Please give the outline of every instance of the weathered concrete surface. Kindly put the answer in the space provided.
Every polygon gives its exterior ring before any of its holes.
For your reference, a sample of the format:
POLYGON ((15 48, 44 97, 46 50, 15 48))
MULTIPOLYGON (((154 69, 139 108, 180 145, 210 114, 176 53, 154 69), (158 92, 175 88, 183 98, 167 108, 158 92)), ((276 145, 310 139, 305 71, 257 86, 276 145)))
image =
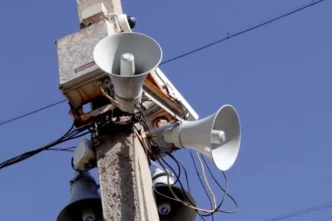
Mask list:
POLYGON ((121 132, 109 136, 101 146, 97 148, 97 154, 101 192, 104 218, 105 221, 158 221, 159 219, 156 206, 153 195, 152 182, 148 162, 143 149, 137 138, 130 133, 121 132))
POLYGON ((82 22, 81 13, 84 9, 88 8, 98 3, 103 3, 108 12, 109 13, 113 13, 122 14, 122 11, 121 0, 76 0, 77 2, 78 12, 80 24, 82 22))

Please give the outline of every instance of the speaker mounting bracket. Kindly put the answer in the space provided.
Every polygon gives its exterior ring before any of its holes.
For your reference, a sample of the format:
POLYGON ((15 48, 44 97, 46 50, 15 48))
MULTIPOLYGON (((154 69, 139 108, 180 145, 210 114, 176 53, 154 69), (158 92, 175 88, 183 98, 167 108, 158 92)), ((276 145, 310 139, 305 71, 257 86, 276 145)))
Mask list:
MULTIPOLYGON (((123 31, 107 19, 102 19, 74 33, 61 38, 56 41, 58 59, 59 79, 60 83, 59 88, 68 101, 71 107, 70 114, 73 116, 76 127, 89 124, 97 119, 113 115, 116 116, 123 114, 119 109, 115 107, 104 97, 102 92, 98 86, 100 80, 108 80, 111 78, 95 64, 93 56, 93 51, 97 43, 106 36, 115 34, 123 31), (89 104, 93 107, 88 111, 84 110, 84 107, 89 104)), ((146 101, 142 101, 142 106, 151 106, 144 110, 148 125, 153 129, 156 127, 154 123, 158 117, 164 117, 170 121, 175 121, 183 119, 190 120, 194 120, 198 119, 198 115, 169 80, 161 70, 158 68, 153 71, 151 71, 144 81, 142 98, 146 101)), ((166 144, 161 133, 157 137, 158 144, 167 149, 173 148, 170 144, 166 144)))

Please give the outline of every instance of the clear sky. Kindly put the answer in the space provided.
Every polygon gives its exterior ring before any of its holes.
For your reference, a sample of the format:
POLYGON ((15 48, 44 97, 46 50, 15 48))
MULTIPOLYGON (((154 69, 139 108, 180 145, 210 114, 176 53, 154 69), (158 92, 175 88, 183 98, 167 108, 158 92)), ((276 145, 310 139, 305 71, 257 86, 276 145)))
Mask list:
MULTIPOLYGON (((235 221, 262 221, 289 212, 332 201, 331 148, 332 103, 331 96, 332 46, 331 15, 332 1, 328 1, 264 27, 163 66, 164 72, 199 114, 201 118, 213 113, 222 105, 228 103, 234 105, 239 113, 242 125, 242 144, 238 160, 232 169, 228 171, 230 191, 240 205, 239 212, 231 215, 217 214, 214 220, 235 221)), ((0 38, 1 108, 0 122, 62 99, 62 95, 58 90, 57 56, 54 41, 79 29, 77 12, 75 0, 21 0, 17 1, 3 1, 0 8, 1 32, 0 38)), ((310 2, 302 0, 231 0, 177 1, 147 0, 123 0, 124 12, 138 18, 136 31, 150 35, 162 45, 165 59, 173 57, 264 21, 310 2)), ((55 220, 59 212, 70 201, 69 181, 73 173, 70 164, 71 154, 60 152, 45 152, 16 165, 0 170, 0 204, 1 220, 19 221, 24 220, 55 220)), ((65 103, 50 109, 0 127, 1 148, 0 162, 26 151, 37 148, 61 136, 71 124, 71 118, 68 114, 68 107, 65 103)), ((193 194, 200 207, 208 208, 209 204, 195 176, 188 150, 182 150, 175 154, 188 168, 193 194)), ((292 221, 331 220, 332 208, 286 219, 292 221)), ((222 181, 222 175, 213 167, 214 174, 222 181)), ((60 147, 68 147, 80 141, 76 140, 60 147)), ((232 209, 232 204, 227 201, 225 209, 232 209)), ((219 200, 221 192, 213 185, 219 200)))

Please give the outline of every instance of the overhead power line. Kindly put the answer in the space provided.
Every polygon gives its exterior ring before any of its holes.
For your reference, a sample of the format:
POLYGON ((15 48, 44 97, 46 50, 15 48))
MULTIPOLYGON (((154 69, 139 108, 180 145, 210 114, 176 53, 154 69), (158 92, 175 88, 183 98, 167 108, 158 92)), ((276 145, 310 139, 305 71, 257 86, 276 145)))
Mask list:
POLYGON ((165 64, 179 59, 187 56, 218 44, 228 40, 254 30, 269 24, 277 21, 281 19, 289 16, 308 8, 323 2, 327 0, 318 0, 320 1, 315 1, 311 3, 301 7, 289 12, 282 15, 276 17, 267 21, 251 27, 239 32, 235 33, 236 34, 231 34, 226 37, 213 42, 188 52, 180 55, 168 60, 163 62, 162 64, 165 64))
MULTIPOLYGON (((282 15, 276 17, 264 22, 241 31, 234 34, 231 34, 226 37, 205 45, 185 53, 172 58, 165 61, 160 64, 160 66, 174 61, 190 55, 221 43, 233 38, 254 30, 259 28, 277 21, 281 19, 289 16, 308 8, 328 0, 318 0, 306 5, 289 12, 282 15)), ((37 113, 50 108, 58 105, 62 103, 66 102, 66 100, 62 100, 57 102, 56 102, 35 110, 21 115, 8 120, 7 120, 0 122, 0 126, 4 125, 9 123, 23 118, 37 113)))
POLYGON ((20 119, 37 113, 50 108, 60 104, 66 102, 66 100, 62 100, 57 102, 56 102, 43 107, 21 115, 5 121, 1 122, 0 121, 0 126, 1 126, 20 119))
POLYGON ((288 219, 293 217, 298 216, 309 213, 316 211, 327 209, 332 207, 332 202, 328 202, 323 204, 314 206, 300 210, 293 212, 278 216, 273 218, 263 220, 266 221, 278 221, 288 219))

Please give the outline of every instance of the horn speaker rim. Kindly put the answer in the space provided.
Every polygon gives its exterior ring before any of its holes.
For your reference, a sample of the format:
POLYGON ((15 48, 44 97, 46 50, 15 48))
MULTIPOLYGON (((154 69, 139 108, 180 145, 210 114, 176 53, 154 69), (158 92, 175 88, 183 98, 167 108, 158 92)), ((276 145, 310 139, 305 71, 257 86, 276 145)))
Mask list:
MULTIPOLYGON (((157 68, 161 62, 163 57, 163 53, 162 49, 160 45, 156 40, 149 36, 138 32, 121 32, 123 33, 118 33, 109 35, 105 37, 98 42, 94 48, 93 53, 93 58, 96 65, 105 72, 110 75, 115 77, 128 78, 133 78, 141 76, 146 75, 157 68), (113 73, 113 67, 112 69, 111 67, 112 71, 106 70, 106 68, 102 67, 101 63, 98 59, 100 55, 98 54, 99 50, 99 49, 103 43, 108 41, 113 38, 121 38, 121 36, 129 36, 141 38, 146 38, 144 39, 151 42, 149 43, 153 43, 153 45, 149 45, 154 47, 154 50, 158 51, 158 55, 157 56, 159 57, 154 63, 153 67, 150 67, 149 70, 138 74, 136 72, 134 75, 130 76, 122 75, 113 73)), ((135 63, 138 56, 134 55, 135 59, 135 63)), ((113 61, 112 66, 114 62, 113 61)))
POLYGON ((224 105, 215 113, 212 126, 211 127, 211 131, 220 129, 225 132, 226 136, 226 144, 221 145, 212 143, 212 136, 211 138, 210 147, 212 160, 219 170, 226 171, 230 169, 234 164, 238 157, 240 149, 241 143, 241 128, 240 119, 238 114, 235 108, 231 105, 227 104, 228 105, 224 105), (223 130, 224 125, 230 125, 229 121, 232 122, 233 129, 228 128, 223 130), (230 142, 233 143, 233 147, 225 151, 226 145, 232 145, 228 143, 230 142), (229 142, 228 142, 229 136, 229 132, 227 136, 227 131, 233 130, 234 129, 229 142), (218 151, 224 153, 217 156, 218 151), (225 160, 216 159, 219 157, 223 158, 225 160), (225 115, 221 113, 226 112, 225 115), (218 123, 219 121, 219 125, 217 125, 218 123), (217 128, 215 127, 220 126, 217 128))

